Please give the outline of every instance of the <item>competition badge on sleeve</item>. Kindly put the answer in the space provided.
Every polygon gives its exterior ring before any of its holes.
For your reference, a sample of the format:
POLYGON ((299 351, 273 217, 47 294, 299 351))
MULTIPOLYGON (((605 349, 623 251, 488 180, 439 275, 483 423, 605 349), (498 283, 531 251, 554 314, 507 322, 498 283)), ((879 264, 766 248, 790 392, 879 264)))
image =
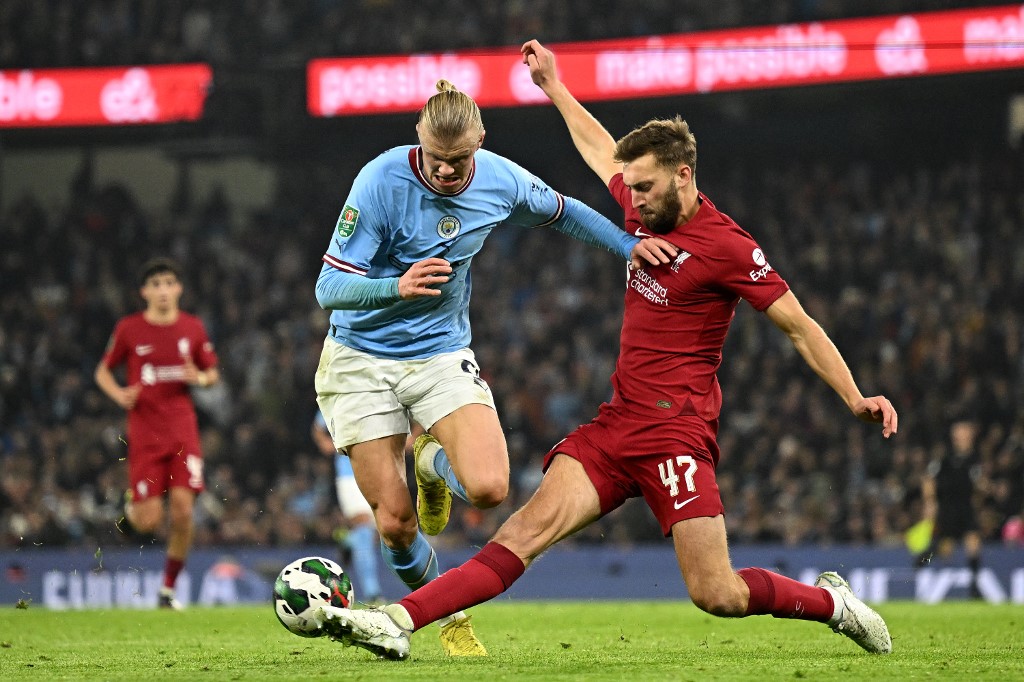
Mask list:
POLYGON ((349 205, 345 205, 342 211, 336 226, 337 231, 339 235, 344 238, 351 236, 354 231, 359 215, 359 210, 349 205))

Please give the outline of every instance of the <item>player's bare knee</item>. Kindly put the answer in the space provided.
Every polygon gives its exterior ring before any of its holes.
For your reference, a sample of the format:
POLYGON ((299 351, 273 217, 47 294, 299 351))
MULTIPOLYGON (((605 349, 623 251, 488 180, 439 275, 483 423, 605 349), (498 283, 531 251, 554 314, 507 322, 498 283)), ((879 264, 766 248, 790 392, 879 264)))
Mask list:
POLYGON ((711 589, 702 589, 698 588, 690 590, 691 601, 701 610, 718 617, 742 617, 746 611, 746 605, 743 601, 742 596, 738 591, 711 589))
POLYGON ((153 512, 134 513, 129 520, 133 528, 140 533, 150 533, 154 532, 162 525, 163 517, 162 512, 158 510, 153 512))
POLYGON ((467 491, 470 503, 475 507, 482 509, 493 508, 505 500, 508 494, 509 486, 507 477, 504 479, 494 479, 475 486, 467 491))
POLYGON ((410 546, 417 535, 418 526, 414 515, 406 518, 378 512, 377 517, 377 528, 382 540, 391 548, 404 548, 410 546))
POLYGON ((192 507, 186 508, 171 508, 169 516, 170 522, 173 527, 181 528, 190 526, 193 520, 192 507))
POLYGON ((736 604, 727 599, 712 597, 693 597, 692 601, 698 608, 705 612, 718 617, 739 617, 744 615, 744 609, 737 608, 736 604))

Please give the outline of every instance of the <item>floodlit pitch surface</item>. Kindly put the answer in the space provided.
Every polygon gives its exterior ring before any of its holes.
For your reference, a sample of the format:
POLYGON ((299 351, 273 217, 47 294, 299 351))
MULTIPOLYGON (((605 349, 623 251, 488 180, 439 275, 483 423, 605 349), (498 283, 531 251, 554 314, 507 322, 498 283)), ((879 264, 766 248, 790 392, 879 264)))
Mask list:
POLYGON ((142 679, 221 680, 307 679, 412 680, 464 679, 483 680, 882 680, 895 679, 1024 680, 1024 607, 958 601, 934 606, 903 602, 886 603, 879 608, 890 626, 895 651, 889 656, 873 656, 819 624, 760 617, 737 620, 714 619, 687 603, 609 602, 504 602, 473 608, 475 629, 491 654, 481 659, 447 659, 441 651, 434 625, 414 635, 412 658, 404 662, 379 661, 362 649, 346 648, 324 639, 304 639, 288 633, 276 620, 272 607, 192 608, 182 612, 117 610, 60 612, 6 605, 0 612, 0 680, 138 680, 142 679))

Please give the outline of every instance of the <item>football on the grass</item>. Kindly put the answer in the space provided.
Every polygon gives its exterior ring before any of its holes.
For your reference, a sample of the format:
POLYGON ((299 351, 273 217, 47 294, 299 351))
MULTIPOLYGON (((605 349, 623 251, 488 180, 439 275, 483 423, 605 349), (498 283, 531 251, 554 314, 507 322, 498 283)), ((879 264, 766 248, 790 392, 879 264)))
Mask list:
POLYGON ((354 602, 354 590, 349 577, 336 562, 322 557, 305 557, 289 563, 279 574, 274 585, 274 602, 276 615, 285 628, 296 635, 308 637, 317 637, 325 634, 321 626, 323 616, 319 612, 321 606, 350 607, 354 602))

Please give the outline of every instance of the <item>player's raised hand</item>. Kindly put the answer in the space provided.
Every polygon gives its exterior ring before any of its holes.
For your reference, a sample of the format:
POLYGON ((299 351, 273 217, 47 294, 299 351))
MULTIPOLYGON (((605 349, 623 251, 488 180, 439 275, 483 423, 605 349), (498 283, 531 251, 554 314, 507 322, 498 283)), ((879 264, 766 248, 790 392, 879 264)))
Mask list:
POLYGON ((678 253, 678 247, 659 237, 643 238, 632 248, 630 260, 633 269, 639 269, 647 265, 655 265, 666 264, 672 261, 678 253))
POLYGON ((889 400, 883 396, 872 396, 861 400, 853 406, 852 410, 857 417, 863 421, 870 423, 881 423, 883 427, 883 437, 888 438, 898 431, 898 417, 897 413, 889 400))
POLYGON ((521 51, 523 58, 523 63, 529 67, 531 78, 535 84, 544 89, 546 85, 557 81, 557 74, 554 54, 534 39, 523 44, 521 51))
POLYGON ((413 264, 400 278, 398 286, 400 297, 404 300, 426 296, 438 296, 442 293, 438 287, 448 281, 453 270, 449 262, 441 258, 429 258, 413 264))

